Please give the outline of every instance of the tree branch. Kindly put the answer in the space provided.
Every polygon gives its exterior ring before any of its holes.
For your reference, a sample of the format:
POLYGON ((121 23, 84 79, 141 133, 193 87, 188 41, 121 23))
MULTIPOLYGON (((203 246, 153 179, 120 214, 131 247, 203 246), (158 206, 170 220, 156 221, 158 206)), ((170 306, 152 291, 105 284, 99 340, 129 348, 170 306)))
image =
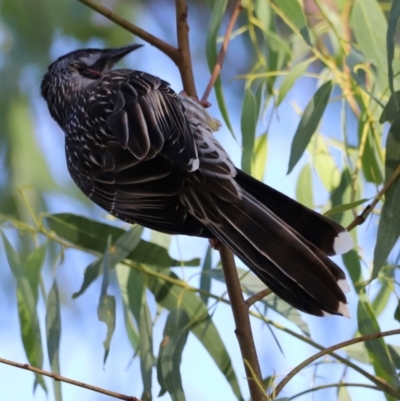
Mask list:
MULTIPOLYGON (((343 342, 337 344, 331 347, 324 349, 307 359, 297 366, 279 383, 274 391, 274 396, 276 397, 284 387, 298 372, 311 363, 316 360, 325 355, 329 354, 338 349, 340 349, 346 346, 375 339, 381 338, 387 336, 396 335, 400 334, 400 329, 396 329, 398 330, 393 330, 365 335, 343 342)), ((385 382, 380 380, 377 384, 382 390, 396 398, 400 398, 400 392, 385 382)))
POLYGON ((362 213, 358 216, 348 225, 347 230, 350 231, 357 226, 363 224, 369 215, 374 209, 377 204, 382 198, 383 194, 384 195, 394 182, 400 175, 400 164, 386 182, 382 189, 378 193, 371 204, 366 207, 362 213))
POLYGON ((197 94, 193 76, 189 39, 189 27, 187 23, 187 15, 188 11, 186 1, 184 0, 175 0, 176 8, 176 24, 177 28, 178 56, 177 65, 180 71, 183 87, 187 95, 192 97, 197 98, 197 94))
POLYGON ((177 49, 166 42, 133 24, 121 17, 116 14, 111 10, 92 0, 76 0, 102 15, 115 23, 128 31, 154 46, 164 53, 169 57, 177 64, 179 56, 178 55, 178 49, 177 49))
POLYGON ((251 397, 252 401, 263 401, 270 398, 265 393, 261 386, 262 380, 261 371, 256 351, 250 323, 249 312, 249 306, 244 299, 232 252, 226 246, 221 243, 220 252, 222 266, 233 313, 236 327, 235 331, 238 341, 243 359, 251 397))
POLYGON ((213 87, 220 73, 225 57, 226 53, 229 43, 232 31, 242 8, 241 0, 236 0, 236 3, 231 15, 227 29, 225 34, 223 43, 217 57, 216 65, 214 67, 212 75, 206 88, 201 101, 203 102, 207 101, 213 87))
POLYGON ((12 361, 6 359, 0 358, 0 363, 16 367, 20 369, 23 369, 52 378, 54 380, 67 383, 73 385, 93 391, 118 399, 129 401, 142 401, 134 396, 129 396, 107 390, 81 382, 70 379, 32 366, 28 364, 24 364, 12 361))

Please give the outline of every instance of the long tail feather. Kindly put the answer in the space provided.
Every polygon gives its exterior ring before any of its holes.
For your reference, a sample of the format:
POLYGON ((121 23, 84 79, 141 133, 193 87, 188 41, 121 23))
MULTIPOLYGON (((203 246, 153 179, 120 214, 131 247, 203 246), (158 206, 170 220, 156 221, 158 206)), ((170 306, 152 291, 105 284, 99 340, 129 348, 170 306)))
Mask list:
MULTIPOLYGON (((298 309, 311 314, 321 316, 327 313, 349 316, 346 298, 340 284, 346 281, 343 271, 323 253, 317 245, 304 238, 299 232, 292 228, 265 206, 244 190, 241 203, 228 203, 216 198, 221 204, 215 204, 224 218, 224 223, 210 227, 210 231, 223 242, 270 288, 279 296, 298 309)), ((318 234, 323 237, 324 232, 318 234)))

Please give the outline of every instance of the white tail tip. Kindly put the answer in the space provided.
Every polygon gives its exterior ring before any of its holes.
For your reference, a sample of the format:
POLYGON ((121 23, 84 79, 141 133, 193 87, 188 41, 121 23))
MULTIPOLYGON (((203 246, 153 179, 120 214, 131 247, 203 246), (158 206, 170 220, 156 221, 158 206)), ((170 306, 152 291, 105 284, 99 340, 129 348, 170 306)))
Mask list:
POLYGON ((348 310, 347 304, 340 302, 339 304, 338 313, 345 317, 349 318, 349 319, 351 318, 349 308, 348 310))
POLYGON ((343 231, 338 234, 334 241, 333 248, 335 253, 338 254, 343 254, 349 251, 353 248, 354 244, 353 240, 349 233, 347 231, 343 231))
POLYGON ((340 279, 342 280, 338 280, 337 283, 338 285, 345 294, 349 292, 350 292, 351 288, 347 280, 345 279, 340 279))

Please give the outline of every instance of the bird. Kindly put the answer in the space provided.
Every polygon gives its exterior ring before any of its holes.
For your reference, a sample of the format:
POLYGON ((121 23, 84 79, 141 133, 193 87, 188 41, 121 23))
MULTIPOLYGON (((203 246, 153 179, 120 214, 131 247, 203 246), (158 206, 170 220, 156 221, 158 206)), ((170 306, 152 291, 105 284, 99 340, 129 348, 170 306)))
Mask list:
POLYGON ((353 247, 352 237, 341 225, 301 204, 260 181, 236 167, 223 147, 213 135, 222 125, 198 102, 188 96, 176 93, 167 82, 148 73, 135 70, 113 68, 117 62, 143 45, 133 44, 124 47, 101 49, 91 48, 79 49, 61 56, 48 67, 41 84, 41 93, 47 104, 50 114, 64 132, 67 167, 73 180, 83 193, 95 203, 112 215, 128 223, 137 224, 168 234, 180 234, 215 239, 228 247, 275 294, 298 310, 315 316, 338 315, 350 317, 346 293, 351 289, 342 270, 328 256, 345 253, 353 247))

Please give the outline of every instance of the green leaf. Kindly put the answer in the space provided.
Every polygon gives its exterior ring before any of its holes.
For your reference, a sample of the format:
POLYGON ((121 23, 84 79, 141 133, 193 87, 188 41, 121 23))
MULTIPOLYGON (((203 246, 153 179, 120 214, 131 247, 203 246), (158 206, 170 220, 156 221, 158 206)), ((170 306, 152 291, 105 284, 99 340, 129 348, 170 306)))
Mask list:
POLYGON ((154 362, 153 347, 152 320, 146 297, 146 294, 143 290, 143 296, 141 305, 139 325, 140 351, 140 362, 144 389, 141 398, 144 401, 150 401, 152 398, 152 370, 154 362))
POLYGON ((335 214, 342 213, 348 210, 351 210, 368 201, 369 201, 368 197, 363 199, 359 200, 338 206, 335 207, 329 210, 324 213, 325 216, 330 216, 335 214))
POLYGON ((255 141, 253 155, 252 159, 251 168, 252 175, 256 178, 261 181, 263 180, 266 165, 267 153, 267 133, 264 133, 256 138, 255 141))
POLYGON ((110 347, 111 340, 115 329, 115 318, 116 304, 115 297, 107 294, 107 289, 109 282, 109 272, 110 268, 109 259, 109 251, 111 244, 111 236, 108 237, 107 246, 103 258, 103 278, 99 302, 97 310, 98 319, 106 324, 107 329, 107 333, 106 338, 103 343, 104 349, 105 350, 104 354, 103 363, 105 364, 107 359, 110 347))
MULTIPOLYGON (((35 294, 25 272, 18 255, 4 234, 1 234, 5 251, 11 270, 17 282, 17 292, 18 312, 20 323, 22 340, 29 363, 33 366, 41 368, 43 363, 43 354, 40 327, 36 309, 36 303, 35 294)), ((35 373, 35 387, 37 383, 47 392, 43 376, 35 373)))
MULTIPOLYGON (((60 355, 59 355, 61 331, 61 321, 60 304, 59 293, 56 281, 54 281, 48 296, 47 302, 46 321, 46 327, 47 347, 50 367, 52 372, 57 375, 60 375, 60 355)), ((56 380, 53 381, 54 389, 54 396, 56 401, 62 401, 61 382, 56 380)))
MULTIPOLYGON (((219 29, 227 6, 228 0, 215 0, 208 29, 206 43, 206 53, 208 65, 211 73, 213 70, 217 61, 217 42, 219 29)), ((218 77, 214 85, 217 101, 222 115, 226 125, 235 138, 234 132, 229 117, 226 106, 220 77, 218 77)))
POLYGON ((96 251, 102 253, 107 245, 107 239, 110 235, 112 239, 112 244, 125 232, 124 230, 77 215, 64 213, 46 216, 46 221, 50 229, 54 231, 58 236, 73 244, 77 245, 85 249, 96 251))
POLYGON ((136 354, 140 341, 138 332, 134 324, 133 319, 133 314, 129 307, 129 297, 128 282, 131 270, 125 265, 121 264, 117 264, 116 269, 116 273, 118 282, 120 289, 123 302, 123 307, 125 327, 128 337, 136 354))
MULTIPOLYGON (((376 277, 392 249, 396 243, 400 235, 400 191, 399 178, 397 178, 386 192, 385 197, 385 201, 382 207, 378 230, 377 238, 374 255, 372 278, 376 277)), ((389 131, 386 143, 385 177, 387 181, 399 165, 400 161, 400 119, 396 119, 389 131)))
POLYGON ((297 201, 306 206, 314 210, 313 190, 312 179, 312 173, 311 169, 310 164, 306 164, 300 172, 296 188, 296 197, 297 201))
POLYGON ((387 33, 386 38, 387 51, 388 69, 388 76, 389 86, 392 94, 394 94, 394 90, 393 77, 394 76, 392 63, 394 58, 395 48, 394 38, 396 33, 397 28, 400 17, 400 0, 393 0, 392 5, 389 16, 387 33))
POLYGON ((248 88, 245 92, 242 109, 241 120, 242 144, 242 159, 241 166, 242 170, 251 175, 251 169, 252 157, 254 146, 258 114, 257 106, 257 102, 255 97, 250 88, 248 88))
MULTIPOLYGON (((230 358, 217 330, 208 313, 205 305, 200 298, 193 293, 186 291, 184 282, 182 282, 182 287, 169 282, 165 282, 162 278, 152 277, 149 279, 148 286, 154 295, 158 303, 170 311, 174 310, 179 306, 185 310, 190 320, 190 329, 200 341, 206 349, 231 386, 232 390, 236 396, 238 400, 242 400, 239 386, 230 358)), ((175 280, 180 280, 171 270, 162 270, 163 274, 175 280)))
POLYGON ((386 122, 394 122, 399 116, 400 118, 400 91, 397 91, 393 94, 392 94, 384 108, 380 117, 379 122, 382 124, 386 122))
POLYGON ((395 311, 394 316, 395 320, 399 321, 400 323, 400 301, 399 301, 395 311))
POLYGON ((171 311, 167 319, 163 334, 163 338, 160 345, 157 367, 158 380, 161 387, 159 396, 163 395, 167 390, 173 401, 184 401, 185 397, 182 385, 180 370, 183 350, 186 343, 189 332, 188 328, 190 320, 184 309, 178 308, 171 311))
POLYGON ((371 60, 376 68, 379 84, 382 90, 386 88, 387 60, 385 35, 387 31, 387 26, 385 18, 377 0, 356 0, 352 9, 350 24, 353 30, 358 43, 364 56, 371 60))
MULTIPOLYGON (((102 253, 106 245, 106 238, 111 234, 113 245, 120 236, 128 232, 122 229, 95 221, 81 216, 70 214, 56 214, 47 216, 46 221, 50 228, 61 238, 69 242, 85 249, 97 252, 102 253)), ((146 264, 158 266, 161 268, 180 265, 187 266, 198 266, 200 262, 198 258, 187 261, 178 261, 170 257, 166 249, 157 245, 141 240, 137 246, 127 257, 133 261, 146 264)), ((141 226, 136 225, 130 230, 142 230, 141 226)))
POLYGON ((355 288, 358 293, 361 291, 362 287, 360 285, 361 280, 362 282, 363 276, 362 278, 360 259, 358 253, 353 249, 346 253, 342 255, 343 262, 345 265, 349 273, 355 288))
MULTIPOLYGON (((211 263, 211 246, 209 245, 207 249, 205 257, 203 263, 200 280, 200 289, 207 292, 210 292, 211 286, 211 279, 208 273, 212 268, 211 263)), ((207 306, 208 302, 208 296, 204 294, 200 294, 200 296, 206 306, 207 306)))
POLYGON ((84 273, 84 279, 79 291, 73 294, 73 298, 76 298, 82 294, 97 277, 101 274, 102 266, 104 271, 105 258, 107 258, 107 262, 111 268, 112 268, 132 253, 132 252, 138 245, 141 240, 142 227, 138 226, 134 226, 131 230, 126 232, 122 231, 124 233, 119 236, 110 250, 102 257, 88 266, 84 273))
MULTIPOLYGON (((386 344, 383 338, 373 339, 375 340, 366 341, 365 343, 369 356, 374 368, 376 375, 382 379, 387 381, 398 388, 400 384, 399 378, 397 377, 396 370, 390 355, 386 344)), ((379 333, 381 330, 369 303, 365 298, 365 294, 361 296, 358 306, 358 313, 357 311, 359 330, 361 335, 365 335, 375 333, 379 333)), ((389 398, 394 401, 393 397, 389 398)))
POLYGON ((302 37, 307 44, 312 48, 312 45, 308 28, 305 15, 303 9, 298 0, 274 0, 274 1, 282 11, 285 15, 298 29, 302 37))
POLYGON ((360 142, 364 141, 363 146, 363 152, 361 156, 363 173, 366 180, 376 184, 381 184, 383 180, 383 167, 381 158, 379 153, 377 150, 381 145, 374 140, 373 130, 375 129, 373 123, 372 125, 366 112, 363 112, 360 117, 359 122, 359 140, 360 142))
POLYGON ((307 106, 297 129, 291 146, 291 151, 287 175, 289 174, 300 159, 317 128, 328 103, 332 87, 332 82, 328 81, 319 88, 307 106))
POLYGON ((294 66, 289 72, 285 78, 282 82, 280 86, 276 102, 278 107, 285 98, 287 94, 293 86, 297 79, 303 76, 307 70, 309 64, 315 59, 310 58, 294 66))

